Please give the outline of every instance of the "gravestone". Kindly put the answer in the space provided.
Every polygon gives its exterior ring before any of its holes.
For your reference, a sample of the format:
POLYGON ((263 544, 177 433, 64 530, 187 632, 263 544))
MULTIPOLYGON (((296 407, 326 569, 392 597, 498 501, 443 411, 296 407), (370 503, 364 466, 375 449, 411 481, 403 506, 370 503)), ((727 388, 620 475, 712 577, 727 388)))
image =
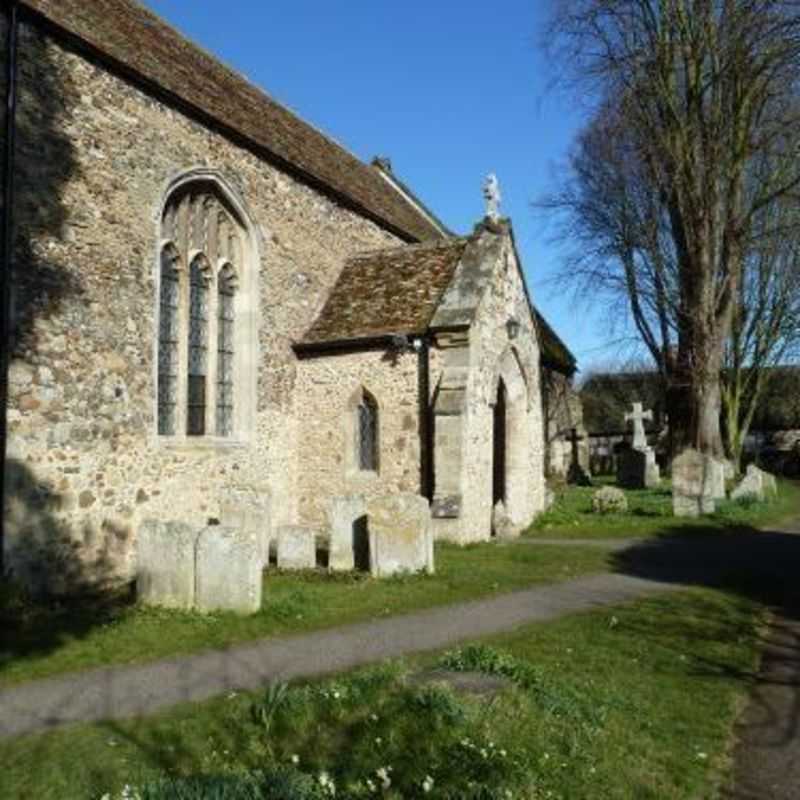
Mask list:
POLYGON ((356 552, 367 551, 366 566, 363 558, 358 558, 359 566, 368 568, 368 534, 366 524, 360 524, 366 513, 366 504, 363 495, 347 495, 332 498, 330 517, 331 533, 329 551, 329 569, 335 571, 348 571, 356 568, 356 552))
POLYGON ((709 457, 708 470, 711 483, 711 491, 712 497, 716 500, 725 500, 727 495, 726 488, 726 464, 724 461, 709 457))
POLYGON ((582 486, 591 486, 591 480, 581 465, 579 455, 579 443, 585 438, 579 435, 576 428, 570 428, 569 440, 571 444, 571 459, 567 474, 567 483, 582 486))
POLYGON ((654 418, 651 410, 644 411, 641 402, 633 402, 633 412, 625 413, 625 422, 632 421, 634 429, 632 449, 620 452, 617 459, 617 483, 624 488, 632 489, 655 488, 660 484, 660 470, 656 462, 654 450, 648 446, 644 425, 644 421, 650 421, 654 418))
POLYGON ((432 526, 428 501, 419 495, 407 493, 399 493, 370 499, 367 504, 371 574, 377 578, 403 572, 434 571, 432 526))
POLYGON ((193 607, 195 599, 195 543, 197 538, 196 529, 184 523, 149 519, 144 521, 139 530, 137 540, 137 599, 147 605, 189 610, 193 607))
POLYGON ((731 493, 731 500, 738 500, 747 497, 751 497, 758 500, 763 500, 765 495, 764 474, 756 465, 750 464, 747 468, 745 475, 731 493))
POLYGON ((317 531, 311 528, 294 525, 288 525, 277 528, 277 568, 289 570, 314 568, 316 564, 316 541, 317 531))
POLYGON ((223 490, 220 500, 220 524, 227 527, 233 527, 252 532, 258 543, 258 557, 263 568, 269 565, 269 552, 271 535, 270 495, 268 490, 251 487, 228 487, 223 490))
POLYGON ((255 613, 261 608, 262 590, 262 544, 252 529, 213 525, 202 530, 197 538, 196 553, 196 577, 195 608, 203 613, 222 610, 245 614, 255 613))
POLYGON ((724 477, 721 464, 691 448, 678 455, 672 462, 672 479, 673 513, 677 516, 696 516, 707 513, 713 513, 715 508, 714 464, 718 466, 724 477))

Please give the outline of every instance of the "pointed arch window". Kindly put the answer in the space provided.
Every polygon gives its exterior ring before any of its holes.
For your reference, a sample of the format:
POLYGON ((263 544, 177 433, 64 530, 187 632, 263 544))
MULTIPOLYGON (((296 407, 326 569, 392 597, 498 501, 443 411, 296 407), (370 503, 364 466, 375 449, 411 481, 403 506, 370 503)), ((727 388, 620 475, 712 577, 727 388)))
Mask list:
POLYGON ((159 311, 158 372, 157 380, 158 402, 157 414, 159 435, 175 435, 178 377, 178 350, 179 344, 178 319, 179 277, 177 267, 178 258, 177 251, 169 246, 163 249, 161 255, 159 311))
POLYGON ((235 361, 234 338, 235 314, 234 300, 235 286, 235 274, 231 265, 225 265, 220 272, 218 281, 217 364, 216 431, 219 436, 231 436, 233 432, 234 394, 234 365, 235 361))
POLYGON ((187 401, 187 435, 193 436, 206 434, 205 420, 207 404, 206 391, 208 364, 208 283, 203 257, 198 256, 191 262, 189 279, 188 370, 187 401))
POLYGON ((245 217, 239 203, 217 178, 211 177, 183 181, 167 198, 161 222, 162 253, 159 267, 157 371, 157 434, 180 441, 185 438, 228 439, 245 436, 254 431, 256 374, 247 366, 256 362, 257 337, 254 309, 257 298, 256 274, 245 263, 253 254, 253 241, 244 224, 245 217))
POLYGON ((378 472, 379 441, 378 408, 376 401, 369 393, 364 391, 356 410, 357 416, 356 434, 357 456, 359 470, 378 472))

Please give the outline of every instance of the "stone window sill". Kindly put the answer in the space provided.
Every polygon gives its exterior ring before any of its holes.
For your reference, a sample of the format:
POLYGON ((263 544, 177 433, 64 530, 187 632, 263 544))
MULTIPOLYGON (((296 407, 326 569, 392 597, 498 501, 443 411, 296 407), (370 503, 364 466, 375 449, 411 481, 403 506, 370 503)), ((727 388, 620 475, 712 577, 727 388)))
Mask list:
POLYGON ((248 443, 241 439, 222 437, 177 437, 155 436, 155 442, 157 447, 165 449, 187 451, 230 450, 247 448, 248 443))

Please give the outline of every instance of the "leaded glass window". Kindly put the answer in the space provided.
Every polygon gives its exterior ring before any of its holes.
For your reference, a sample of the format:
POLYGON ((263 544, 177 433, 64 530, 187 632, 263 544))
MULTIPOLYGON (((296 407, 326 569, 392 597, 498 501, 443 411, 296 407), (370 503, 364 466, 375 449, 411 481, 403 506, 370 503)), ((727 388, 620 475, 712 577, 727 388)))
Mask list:
POLYGON ((208 319, 208 284, 204 270, 203 259, 199 257, 194 259, 190 268, 189 283, 188 369, 187 414, 187 436, 205 435, 206 396, 208 319))
POLYGON ((179 277, 176 268, 176 257, 174 252, 166 248, 161 255, 159 314, 158 374, 157 382, 158 400, 158 431, 160 435, 174 435, 176 423, 178 355, 178 313, 179 277))
POLYGON ((233 400, 234 382, 233 378, 234 358, 234 300, 235 276, 230 266, 226 266, 219 275, 217 304, 218 318, 217 372, 216 427, 218 436, 231 436, 233 431, 233 400))
POLYGON ((357 408, 357 450, 359 469, 367 471, 377 471, 378 467, 378 409, 375 400, 365 392, 357 408))

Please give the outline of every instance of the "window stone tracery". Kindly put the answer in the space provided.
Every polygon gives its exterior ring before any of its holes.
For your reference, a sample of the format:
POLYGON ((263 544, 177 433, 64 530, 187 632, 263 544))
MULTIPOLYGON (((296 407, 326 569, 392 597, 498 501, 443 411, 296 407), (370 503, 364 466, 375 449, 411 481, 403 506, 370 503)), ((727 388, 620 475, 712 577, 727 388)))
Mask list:
POLYGON ((213 180, 197 180, 181 184, 169 197, 161 218, 162 253, 159 273, 157 379, 157 431, 159 436, 178 440, 214 437, 232 439, 251 427, 253 403, 241 382, 246 377, 243 366, 252 362, 255 344, 251 321, 246 328, 244 319, 252 320, 252 313, 240 313, 252 300, 253 291, 241 298, 242 287, 239 276, 247 271, 248 235, 244 223, 213 180), (178 264, 189 265, 181 271, 178 264))

